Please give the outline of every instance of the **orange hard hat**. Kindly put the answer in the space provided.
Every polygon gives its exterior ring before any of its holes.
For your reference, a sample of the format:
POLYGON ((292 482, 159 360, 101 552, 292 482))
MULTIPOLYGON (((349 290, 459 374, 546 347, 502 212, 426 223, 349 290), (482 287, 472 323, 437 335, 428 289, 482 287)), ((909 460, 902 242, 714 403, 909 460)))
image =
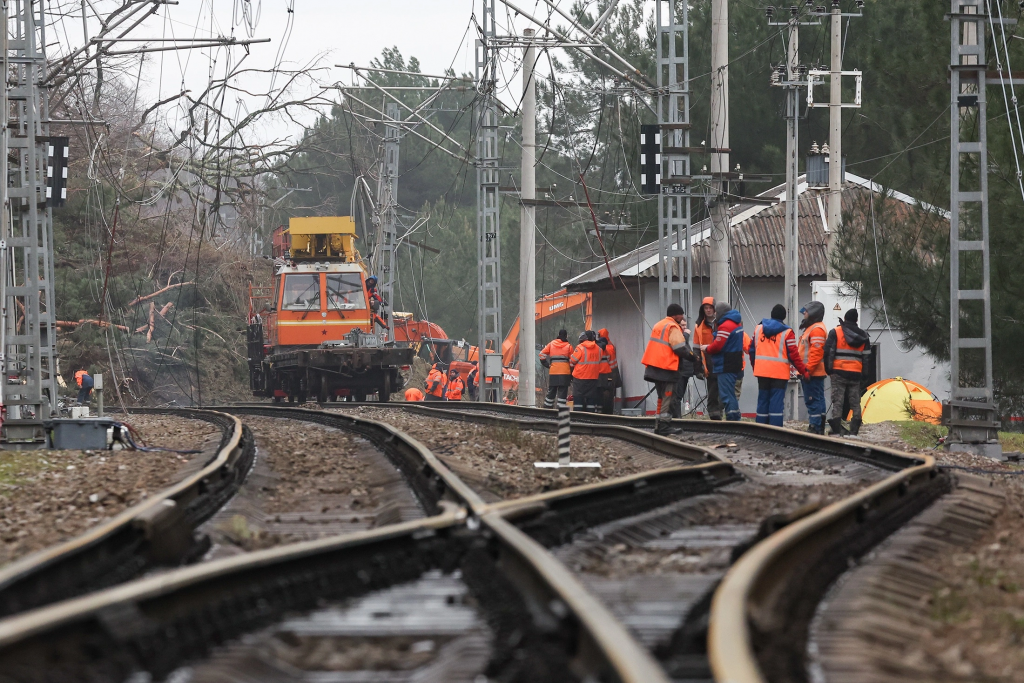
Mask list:
POLYGON ((405 391, 405 401, 424 401, 424 396, 423 392, 416 388, 410 388, 405 391))
POLYGON ((704 297, 702 301, 702 306, 705 305, 710 305, 714 306, 715 302, 714 297, 708 296, 709 297, 704 297))

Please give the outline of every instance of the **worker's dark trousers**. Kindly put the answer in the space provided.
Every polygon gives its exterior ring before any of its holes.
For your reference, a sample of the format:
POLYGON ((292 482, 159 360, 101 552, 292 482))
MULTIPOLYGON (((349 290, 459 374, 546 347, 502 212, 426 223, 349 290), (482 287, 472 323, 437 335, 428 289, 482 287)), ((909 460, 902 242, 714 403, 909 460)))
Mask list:
POLYGON ((785 393, 788 385, 787 380, 781 379, 758 377, 758 394, 756 422, 780 427, 784 426, 785 393))
POLYGON ((682 417, 682 402, 690 377, 687 375, 682 375, 676 383, 673 392, 670 403, 670 415, 673 419, 682 417))
POLYGON ((566 401, 569 387, 567 383, 561 386, 549 386, 545 397, 544 408, 551 409, 555 408, 557 400, 566 401))
POLYGON ((599 412, 603 414, 613 414, 615 387, 613 375, 610 373, 600 375, 598 382, 597 400, 599 412))
POLYGON ((718 375, 713 375, 709 374, 706 378, 706 387, 707 391, 706 400, 706 410, 711 420, 722 420, 722 405, 719 388, 718 375))
POLYGON ((657 409, 655 418, 656 426, 663 426, 667 428, 672 418, 671 407, 674 397, 677 381, 656 381, 655 385, 657 396, 657 409))
POLYGON ((80 388, 78 393, 77 400, 78 404, 84 404, 89 400, 92 389, 91 387, 89 388, 80 388))
POLYGON ((839 376, 837 372, 831 376, 832 418, 842 420, 846 417, 843 413, 844 401, 848 402, 849 407, 852 411, 852 419, 858 421, 862 419, 860 402, 861 388, 859 379, 849 379, 839 376))
POLYGON ((574 410, 588 412, 594 412, 595 404, 595 395, 599 379, 585 379, 573 378, 574 410))
POLYGON ((434 396, 435 395, 430 394, 426 394, 425 397, 425 401, 441 401, 446 400, 442 397, 434 396))
POLYGON ((736 381, 739 373, 721 373, 717 375, 720 400, 725 412, 725 419, 731 421, 739 421, 741 417, 736 390, 736 381))
POLYGON ((808 415, 809 425, 819 432, 823 429, 826 410, 826 406, 824 392, 824 376, 813 377, 809 380, 802 380, 802 385, 805 403, 808 415))

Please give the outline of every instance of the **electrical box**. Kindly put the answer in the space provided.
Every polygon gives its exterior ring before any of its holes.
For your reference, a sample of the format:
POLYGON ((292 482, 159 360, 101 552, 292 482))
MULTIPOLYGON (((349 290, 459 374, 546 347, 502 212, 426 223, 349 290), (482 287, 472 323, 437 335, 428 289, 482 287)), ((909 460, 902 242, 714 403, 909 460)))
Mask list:
POLYGON ((502 355, 495 353, 486 353, 483 357, 483 375, 487 378, 501 378, 503 373, 502 360, 502 355))
POLYGON ((106 450, 110 448, 113 442, 114 420, 109 418, 80 418, 76 419, 56 419, 45 422, 45 426, 48 436, 50 448, 58 450, 106 450))
POLYGON ((96 391, 103 391, 103 375, 100 373, 98 373, 93 376, 94 384, 93 389, 96 391))
MULTIPOLYGON (((856 309, 861 314, 857 291, 852 284, 840 281, 816 281, 811 283, 812 299, 821 302, 824 306, 825 312, 823 321, 827 328, 831 329, 837 324, 839 318, 843 318, 847 310, 856 309)), ((860 320, 859 326, 864 327, 864 321, 860 320)))

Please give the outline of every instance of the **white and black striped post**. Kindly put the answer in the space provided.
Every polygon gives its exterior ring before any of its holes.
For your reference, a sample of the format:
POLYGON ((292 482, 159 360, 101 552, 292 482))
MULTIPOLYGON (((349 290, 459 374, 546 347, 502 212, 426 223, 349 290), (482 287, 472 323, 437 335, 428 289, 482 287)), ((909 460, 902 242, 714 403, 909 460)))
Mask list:
POLYGON ((566 398, 560 397, 557 399, 558 409, 558 427, 557 446, 559 461, 559 466, 570 466, 570 411, 569 411, 566 398))

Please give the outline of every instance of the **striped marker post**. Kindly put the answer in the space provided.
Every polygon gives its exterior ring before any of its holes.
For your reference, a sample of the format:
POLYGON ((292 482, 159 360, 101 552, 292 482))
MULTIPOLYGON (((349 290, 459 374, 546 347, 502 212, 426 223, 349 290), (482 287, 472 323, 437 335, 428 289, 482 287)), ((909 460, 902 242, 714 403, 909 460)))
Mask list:
POLYGON ((570 456, 570 414, 566 398, 558 397, 558 423, 557 442, 558 462, 534 462, 536 468, 601 468, 600 462, 572 462, 570 456))

